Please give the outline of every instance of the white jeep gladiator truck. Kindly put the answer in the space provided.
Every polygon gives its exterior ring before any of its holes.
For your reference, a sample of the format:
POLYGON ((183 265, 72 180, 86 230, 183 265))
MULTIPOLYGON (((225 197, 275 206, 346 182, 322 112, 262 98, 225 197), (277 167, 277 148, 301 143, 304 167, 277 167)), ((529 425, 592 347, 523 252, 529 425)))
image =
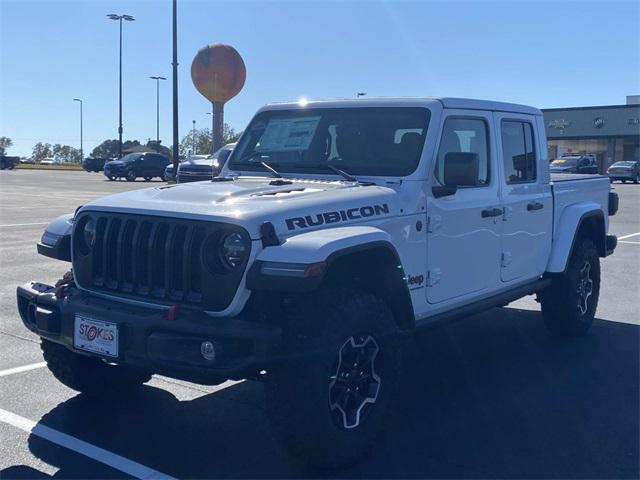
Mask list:
POLYGON ((595 317, 600 285, 600 258, 613 253, 617 238, 607 234, 609 216, 616 213, 618 202, 607 177, 592 175, 550 175, 543 116, 537 108, 498 102, 449 98, 410 98, 277 104, 263 107, 250 122, 219 177, 210 181, 150 188, 102 197, 49 224, 38 246, 39 253, 70 262, 72 269, 54 286, 33 282, 17 288, 18 310, 26 327, 41 336, 43 355, 54 376, 69 387, 91 395, 123 394, 147 381, 153 373, 213 385, 229 379, 261 379, 265 384, 267 411, 280 438, 291 451, 313 465, 343 465, 361 457, 384 427, 401 373, 404 339, 416 330, 463 317, 536 293, 541 304, 542 318, 551 333, 562 336, 585 335, 595 317))

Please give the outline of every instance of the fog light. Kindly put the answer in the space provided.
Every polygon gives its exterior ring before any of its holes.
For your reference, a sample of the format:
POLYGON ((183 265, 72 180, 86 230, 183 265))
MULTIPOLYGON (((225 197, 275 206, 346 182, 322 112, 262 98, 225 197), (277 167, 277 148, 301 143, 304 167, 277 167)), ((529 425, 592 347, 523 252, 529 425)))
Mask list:
POLYGON ((201 353, 204 359, 210 361, 214 361, 216 357, 216 355, 215 348, 213 343, 209 341, 205 341, 201 343, 201 353))

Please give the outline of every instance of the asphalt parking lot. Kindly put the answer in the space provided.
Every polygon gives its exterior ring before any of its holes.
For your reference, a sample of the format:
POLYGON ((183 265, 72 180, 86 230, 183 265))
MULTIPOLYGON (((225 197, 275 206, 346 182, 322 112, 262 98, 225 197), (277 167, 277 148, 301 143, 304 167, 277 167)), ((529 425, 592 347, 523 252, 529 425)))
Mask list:
POLYGON ((37 255, 34 247, 47 223, 55 216, 73 211, 78 205, 105 194, 160 184, 109 182, 101 174, 20 170, 0 172, 0 478, 156 478, 163 475, 179 478, 333 477, 372 478, 639 478, 640 278, 640 185, 613 185, 621 198, 621 209, 611 221, 610 232, 622 239, 614 255, 602 261, 602 288, 596 323, 587 337, 566 342, 549 337, 542 323, 538 306, 531 297, 450 325, 422 333, 417 339, 404 384, 395 425, 370 457, 362 463, 341 472, 312 472, 289 457, 272 438, 264 410, 262 386, 256 382, 231 382, 215 387, 205 387, 156 376, 133 397, 101 402, 91 401, 58 383, 43 365, 38 339, 22 326, 15 307, 15 287, 32 279, 53 284, 66 269, 66 264, 37 255))

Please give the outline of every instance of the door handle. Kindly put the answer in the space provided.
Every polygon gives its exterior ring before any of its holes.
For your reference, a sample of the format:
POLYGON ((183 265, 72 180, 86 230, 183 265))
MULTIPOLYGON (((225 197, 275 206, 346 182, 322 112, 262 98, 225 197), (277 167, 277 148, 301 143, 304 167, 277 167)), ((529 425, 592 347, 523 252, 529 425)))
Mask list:
POLYGON ((542 203, 538 202, 532 202, 527 205, 527 210, 530 211, 539 210, 543 208, 544 206, 542 203))
POLYGON ((493 208, 489 209, 486 209, 482 210, 481 214, 482 218, 495 217, 500 216, 503 214, 503 210, 500 208, 493 208))

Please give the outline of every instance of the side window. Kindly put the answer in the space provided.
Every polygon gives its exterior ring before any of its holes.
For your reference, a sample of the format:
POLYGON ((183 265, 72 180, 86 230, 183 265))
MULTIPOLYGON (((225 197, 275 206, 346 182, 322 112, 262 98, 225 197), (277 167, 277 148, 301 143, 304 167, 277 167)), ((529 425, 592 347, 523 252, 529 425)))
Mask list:
POLYGON ((464 182, 464 186, 487 186, 490 182, 490 161, 488 143, 488 131, 486 122, 482 119, 449 117, 445 121, 435 166, 435 178, 441 185, 445 185, 445 162, 455 161, 456 153, 467 153, 476 154, 471 166, 466 173, 467 178, 464 182))
POLYGON ((535 182, 536 178, 536 170, 537 164, 532 125, 528 122, 514 121, 503 121, 501 127, 502 143, 505 179, 507 184, 526 183, 535 182))

